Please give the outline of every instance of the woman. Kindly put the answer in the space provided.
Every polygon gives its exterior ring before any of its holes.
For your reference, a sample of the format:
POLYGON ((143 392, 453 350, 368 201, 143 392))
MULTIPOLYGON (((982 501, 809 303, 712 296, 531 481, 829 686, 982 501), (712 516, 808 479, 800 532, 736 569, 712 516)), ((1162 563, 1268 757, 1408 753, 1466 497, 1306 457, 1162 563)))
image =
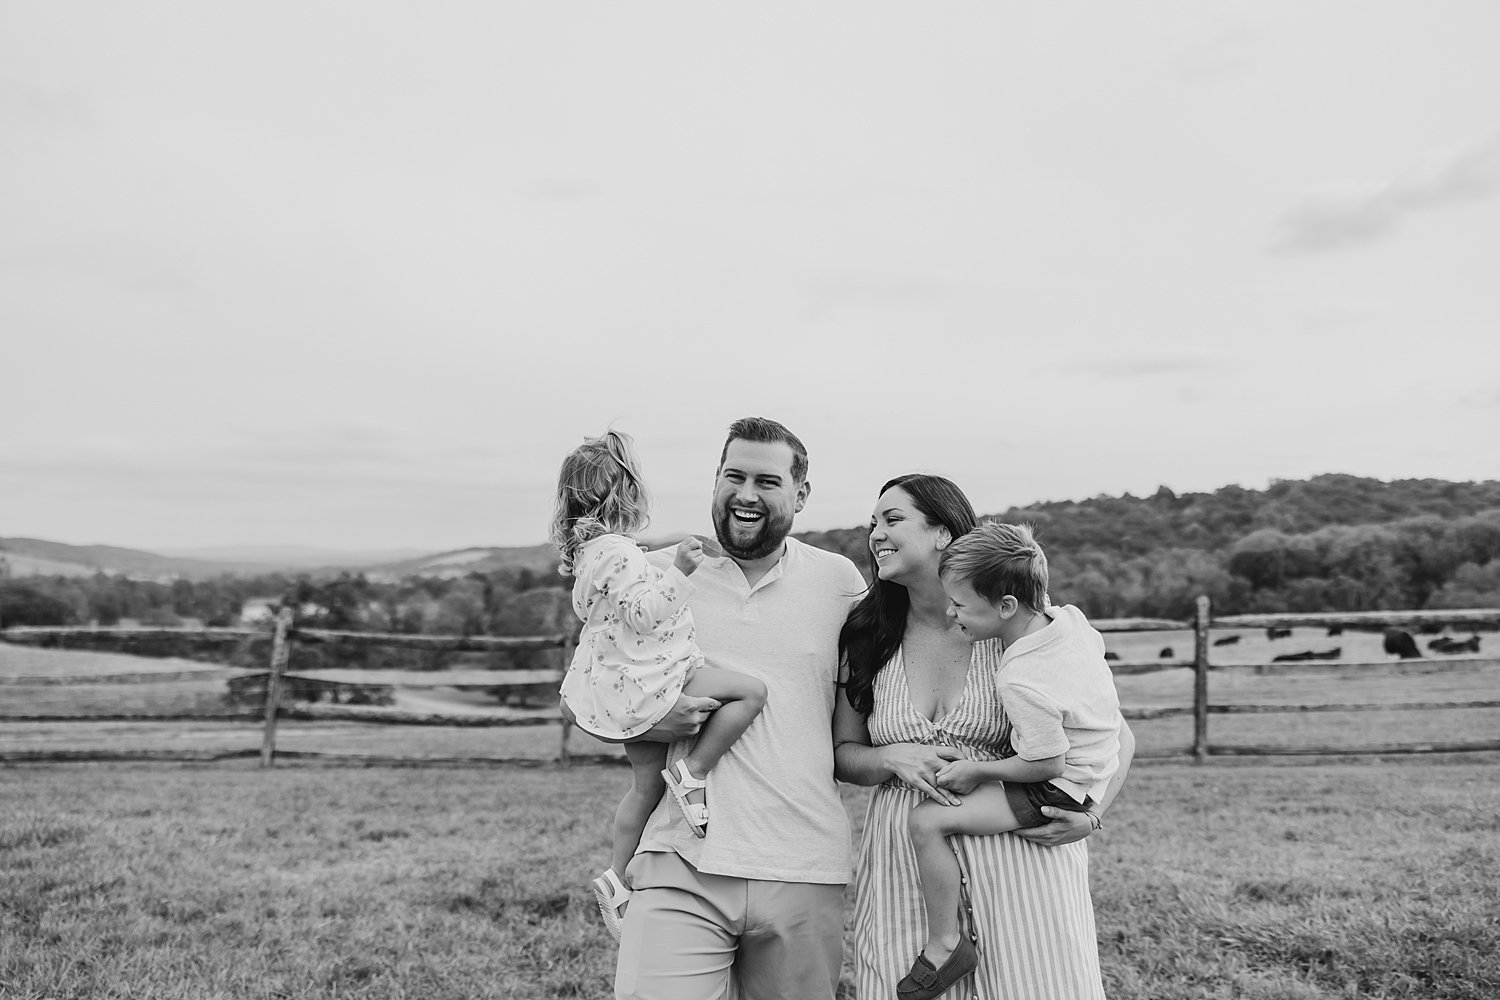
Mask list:
MULTIPOLYGON (((847 782, 879 786, 871 799, 855 876, 854 954, 856 991, 861 1000, 891 1000, 926 939, 925 916, 907 824, 908 812, 924 797, 953 804, 958 798, 933 782, 940 765, 953 758, 998 759, 1008 729, 993 683, 1001 652, 993 641, 971 644, 947 616, 948 602, 937 573, 939 552, 978 522, 970 503, 951 481, 917 473, 886 482, 872 515, 868 545, 875 580, 840 634, 842 694, 835 714, 836 776, 847 782)), ((1046 808, 1049 825, 1009 834, 951 838, 963 871, 967 925, 980 955, 977 969, 955 982, 951 997, 1081 1000, 1103 997, 1084 840, 1093 830, 1088 815, 1046 808)), ((1107 811, 1129 768, 1135 741, 1126 726, 1121 733, 1120 767, 1098 807, 1107 811)))

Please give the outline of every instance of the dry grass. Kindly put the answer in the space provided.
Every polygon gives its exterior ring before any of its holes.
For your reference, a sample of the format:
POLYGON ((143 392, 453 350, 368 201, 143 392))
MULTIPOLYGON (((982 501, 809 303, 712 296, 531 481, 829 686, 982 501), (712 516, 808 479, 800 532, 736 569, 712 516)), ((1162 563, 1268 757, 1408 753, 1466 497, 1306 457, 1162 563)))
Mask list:
MULTIPOLYGON (((625 769, 605 766, 523 769, 355 769, 291 766, 264 771, 238 765, 43 765, 0 769, 0 996, 21 1000, 144 997, 176 998, 609 997, 612 955, 585 884, 606 856, 606 815, 625 785, 625 769)), ((1113 1000, 1316 1000, 1353 997, 1476 1000, 1500 995, 1499 789, 1494 762, 1447 759, 1393 763, 1141 765, 1093 849, 1093 876, 1104 967, 1113 1000)), ((858 823, 867 794, 849 787, 845 799, 858 823)))

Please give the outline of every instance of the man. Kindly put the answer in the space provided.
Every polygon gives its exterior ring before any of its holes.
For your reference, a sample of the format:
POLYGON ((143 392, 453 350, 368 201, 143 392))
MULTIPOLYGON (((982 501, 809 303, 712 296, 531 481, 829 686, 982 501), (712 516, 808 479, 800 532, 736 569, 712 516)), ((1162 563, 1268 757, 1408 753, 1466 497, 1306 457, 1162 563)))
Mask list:
MULTIPOLYGON (((703 1000, 731 996, 752 1000, 834 997, 841 969, 844 889, 850 870, 850 830, 833 775, 832 731, 839 628, 866 584, 852 561, 787 537, 811 491, 805 447, 785 426, 766 418, 745 418, 732 424, 719 462, 711 516, 724 557, 706 558, 692 577, 696 639, 710 665, 751 674, 766 684, 769 694, 764 711, 712 771, 706 791, 709 816, 705 837, 699 839, 665 798, 652 815, 626 877, 633 891, 624 920, 614 989, 621 1000, 703 1000)), ((660 738, 694 732, 704 706, 684 704, 648 735, 660 738)), ((682 758, 690 744, 681 740, 670 747, 669 762, 682 758)), ((671 561, 671 549, 654 557, 671 561)))

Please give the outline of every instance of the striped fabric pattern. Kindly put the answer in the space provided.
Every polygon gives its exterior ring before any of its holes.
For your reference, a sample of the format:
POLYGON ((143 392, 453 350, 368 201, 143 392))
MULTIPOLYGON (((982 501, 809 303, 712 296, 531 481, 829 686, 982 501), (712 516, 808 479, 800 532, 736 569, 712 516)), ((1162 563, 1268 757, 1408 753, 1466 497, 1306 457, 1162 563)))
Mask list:
MULTIPOLYGON (((990 837, 951 837, 961 865, 980 962, 976 972, 960 981, 945 997, 979 1000, 1103 1000, 1092 902, 1088 886, 1088 849, 1084 841, 1057 848, 1042 847, 1003 833, 990 837)), ((926 940, 926 923, 915 860, 906 826, 908 812, 922 799, 918 792, 894 780, 877 789, 870 803, 855 875, 854 960, 858 1000, 889 1000, 926 940)), ((993 679, 1001 658, 997 643, 976 643, 963 696, 952 713, 935 722, 920 715, 911 705, 901 651, 876 676, 874 710, 868 721, 872 745, 922 743, 955 747, 972 759, 998 759, 1007 728, 993 679)))

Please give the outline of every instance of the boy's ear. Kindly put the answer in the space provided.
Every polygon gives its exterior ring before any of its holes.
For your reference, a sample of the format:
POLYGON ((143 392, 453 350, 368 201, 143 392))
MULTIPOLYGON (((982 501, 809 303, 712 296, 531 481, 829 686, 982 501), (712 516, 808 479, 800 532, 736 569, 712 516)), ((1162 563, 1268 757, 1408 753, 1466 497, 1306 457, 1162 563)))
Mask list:
POLYGON ((1007 594, 996 604, 996 608, 1001 617, 1007 619, 1015 615, 1019 608, 1019 600, 1013 595, 1007 594))

